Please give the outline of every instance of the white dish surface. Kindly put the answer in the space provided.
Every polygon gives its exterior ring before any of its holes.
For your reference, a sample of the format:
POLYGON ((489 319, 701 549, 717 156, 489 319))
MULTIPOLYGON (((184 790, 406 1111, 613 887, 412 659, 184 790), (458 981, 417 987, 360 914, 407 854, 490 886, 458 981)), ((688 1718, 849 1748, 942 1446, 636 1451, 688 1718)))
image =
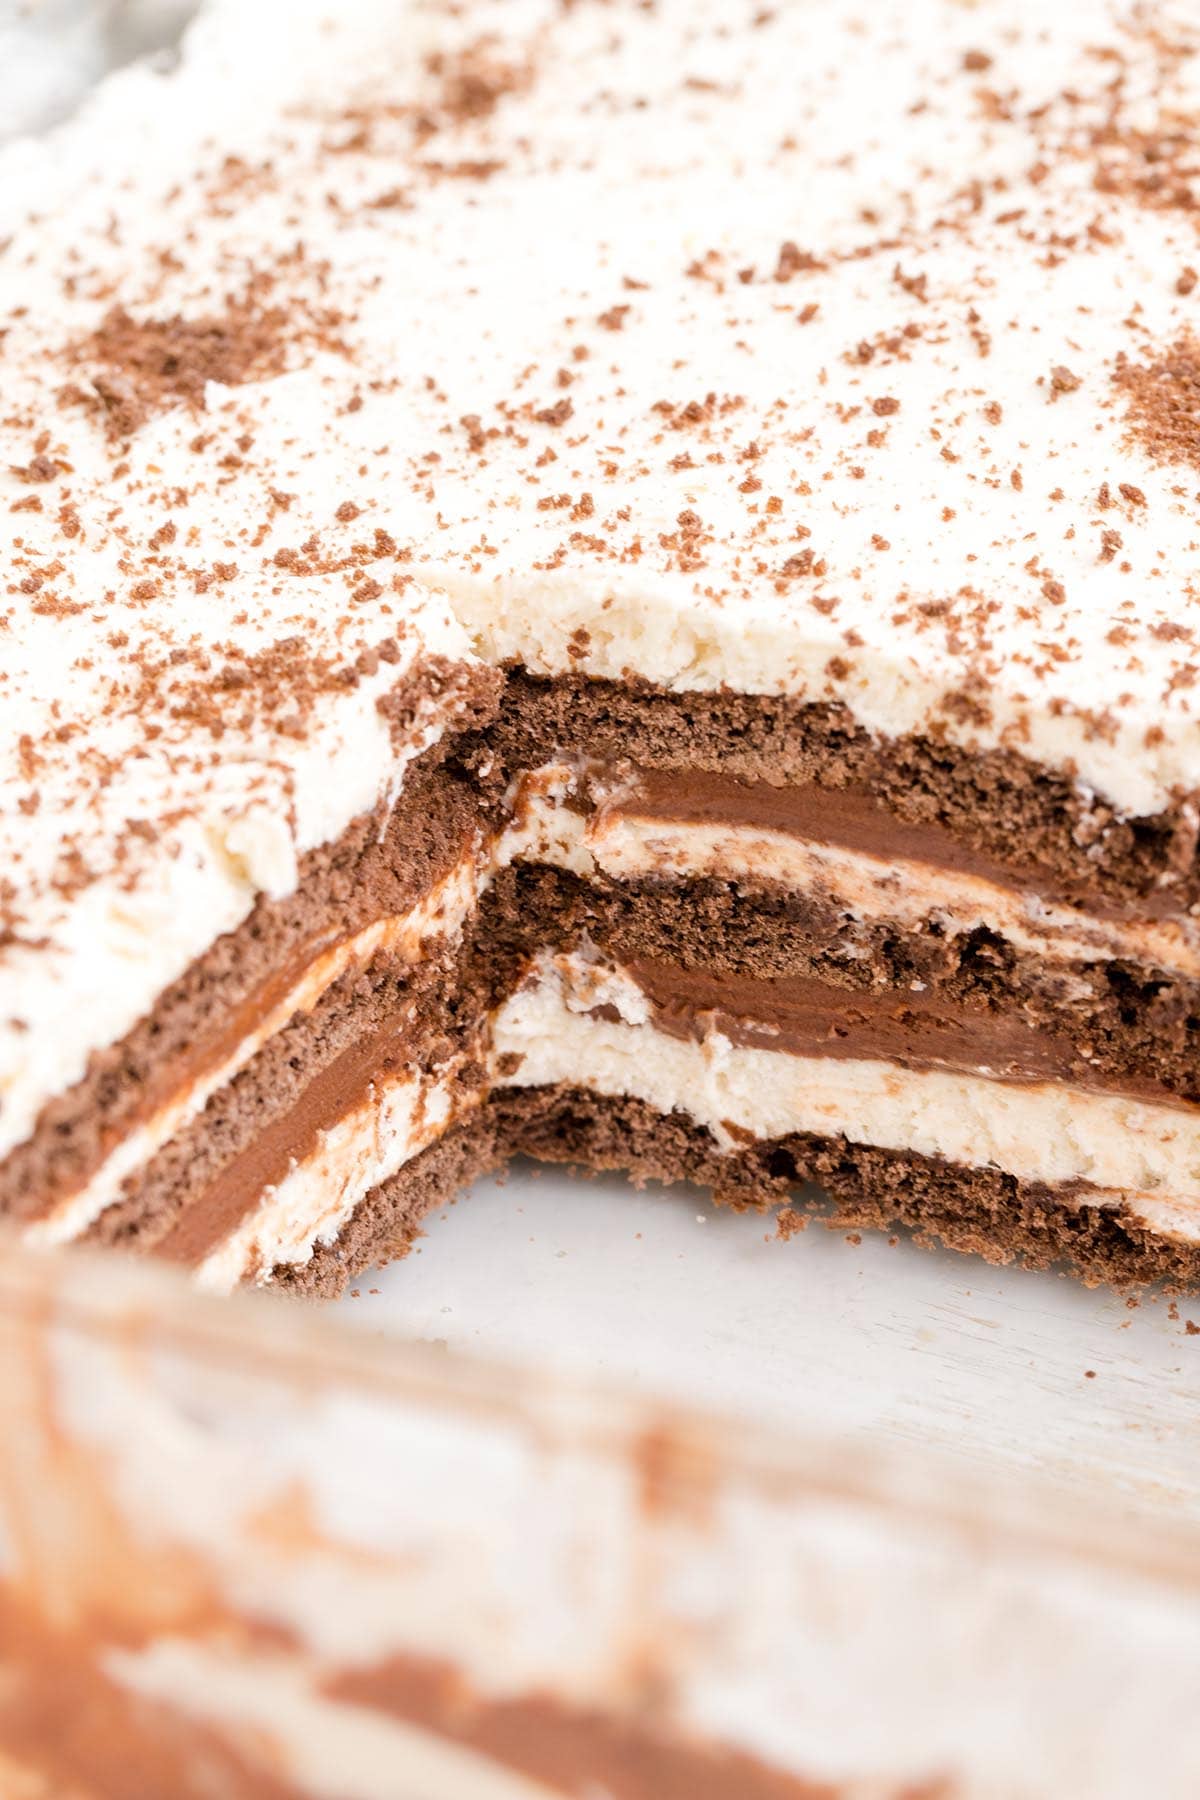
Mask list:
POLYGON ((959 1458, 1034 1469, 1115 1499, 1135 1513, 1200 1508, 1200 1331, 1200 1300, 1145 1294, 1136 1303, 1056 1273, 992 1267, 980 1260, 866 1232, 857 1243, 815 1221, 791 1242, 777 1241, 770 1215, 737 1214, 686 1188, 636 1190, 618 1176, 581 1180, 558 1169, 520 1164, 431 1217, 413 1255, 362 1278, 334 1311, 353 1328, 410 1335, 463 1350, 626 1383, 739 1416, 924 1446, 959 1458))

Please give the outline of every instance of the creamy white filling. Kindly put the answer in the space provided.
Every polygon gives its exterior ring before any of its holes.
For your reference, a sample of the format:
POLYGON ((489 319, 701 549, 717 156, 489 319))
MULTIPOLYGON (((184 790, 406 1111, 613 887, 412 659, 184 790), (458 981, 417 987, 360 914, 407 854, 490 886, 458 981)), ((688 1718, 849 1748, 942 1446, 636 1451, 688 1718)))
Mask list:
POLYGON ((663 1113, 682 1111, 709 1130, 722 1150, 733 1151, 748 1136, 763 1140, 807 1131, 972 1166, 992 1166, 1021 1178, 1053 1185, 1081 1181, 1111 1193, 1141 1212, 1143 1198, 1173 1233, 1200 1234, 1200 1109, 1162 1105, 1055 1083, 999 1081, 978 1072, 907 1070, 881 1060, 798 1055, 738 1045, 716 1031, 698 1040, 676 1038, 653 1028, 646 996, 630 977, 564 956, 542 958, 536 976, 500 1008, 494 1023, 494 1056, 520 1059, 513 1072, 497 1076, 497 1085, 573 1084, 610 1096, 634 1096, 663 1113), (617 1008, 619 1019, 597 1018, 592 1010, 602 1003, 617 1008))
POLYGON ((456 1096, 453 1065, 430 1075, 417 1074, 374 1085, 368 1097, 322 1134, 317 1151, 295 1165, 284 1179, 264 1192, 252 1211, 197 1267, 194 1279, 206 1290, 228 1292, 249 1276, 266 1281, 275 1266, 308 1262, 317 1246, 332 1242, 362 1199, 441 1135, 475 1100, 456 1096))

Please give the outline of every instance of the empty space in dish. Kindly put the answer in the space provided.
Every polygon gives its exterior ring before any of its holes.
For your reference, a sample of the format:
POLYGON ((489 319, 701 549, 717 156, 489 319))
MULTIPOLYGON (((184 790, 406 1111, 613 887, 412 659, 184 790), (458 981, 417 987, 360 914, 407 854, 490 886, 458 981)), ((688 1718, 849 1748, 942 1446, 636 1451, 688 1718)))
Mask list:
POLYGON ((737 1214, 686 1188, 636 1190, 619 1177, 584 1179, 522 1162, 431 1218, 412 1255, 368 1276, 334 1310, 353 1328, 406 1334, 477 1354, 535 1362, 765 1421, 929 1448, 980 1464, 1000 1461, 1098 1491, 1138 1512, 1193 1513, 1200 1498, 1200 1334, 1188 1333, 1188 1320, 1200 1325, 1200 1300, 1143 1293, 1136 1303, 1057 1274, 1009 1268, 868 1233, 857 1244, 815 1222, 788 1243, 776 1239, 773 1215, 737 1214))

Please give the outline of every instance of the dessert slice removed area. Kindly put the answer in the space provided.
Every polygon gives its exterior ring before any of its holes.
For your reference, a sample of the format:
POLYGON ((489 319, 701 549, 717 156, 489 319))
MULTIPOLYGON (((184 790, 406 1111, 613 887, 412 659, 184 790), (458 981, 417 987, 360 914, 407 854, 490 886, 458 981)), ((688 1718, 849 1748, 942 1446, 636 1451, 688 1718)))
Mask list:
MULTIPOLYGON (((541 836, 540 856, 558 865, 560 936, 579 934, 565 955, 541 955, 495 1019, 492 1049, 508 1106, 522 1089, 542 1092, 580 1160, 702 1180, 730 1198, 765 1198, 809 1177, 826 1185, 845 1223, 912 1224, 961 1247, 1044 1262, 1065 1256, 1090 1278, 1195 1280, 1200 1220, 1200 1127, 1196 1074, 1200 1006, 1186 813, 1104 828, 1106 810, 1056 775, 1014 756, 972 756, 945 743, 872 739, 826 709, 749 696, 669 695, 602 683, 511 685, 495 734, 501 741, 527 717, 557 718, 548 735, 562 739, 564 706, 591 755, 541 836)), ((529 891, 513 908, 528 919, 550 876, 515 875, 529 891)), ((535 1127, 537 1154, 555 1153, 546 1120, 535 1127)))

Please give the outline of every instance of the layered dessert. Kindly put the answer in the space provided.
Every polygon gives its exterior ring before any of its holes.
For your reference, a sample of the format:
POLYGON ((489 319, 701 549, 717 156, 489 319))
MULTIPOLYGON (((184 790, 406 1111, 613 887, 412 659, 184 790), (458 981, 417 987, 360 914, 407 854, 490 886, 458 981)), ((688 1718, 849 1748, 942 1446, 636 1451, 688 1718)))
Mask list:
POLYGON ((29 1241, 95 1240, 157 1252, 219 1290, 250 1281, 326 1293, 408 1242, 429 1210, 514 1153, 704 1185, 736 1206, 777 1206, 784 1237, 817 1208, 843 1228, 907 1226, 953 1246, 1122 1283, 1200 1276, 1200 739, 1195 712, 1200 428, 1195 166, 1200 36, 1187 8, 923 1, 906 9, 530 0, 275 8, 211 0, 172 71, 140 66, 112 79, 69 127, 6 153, 0 193, 5 608, 0 620, 0 1205, 29 1241))

